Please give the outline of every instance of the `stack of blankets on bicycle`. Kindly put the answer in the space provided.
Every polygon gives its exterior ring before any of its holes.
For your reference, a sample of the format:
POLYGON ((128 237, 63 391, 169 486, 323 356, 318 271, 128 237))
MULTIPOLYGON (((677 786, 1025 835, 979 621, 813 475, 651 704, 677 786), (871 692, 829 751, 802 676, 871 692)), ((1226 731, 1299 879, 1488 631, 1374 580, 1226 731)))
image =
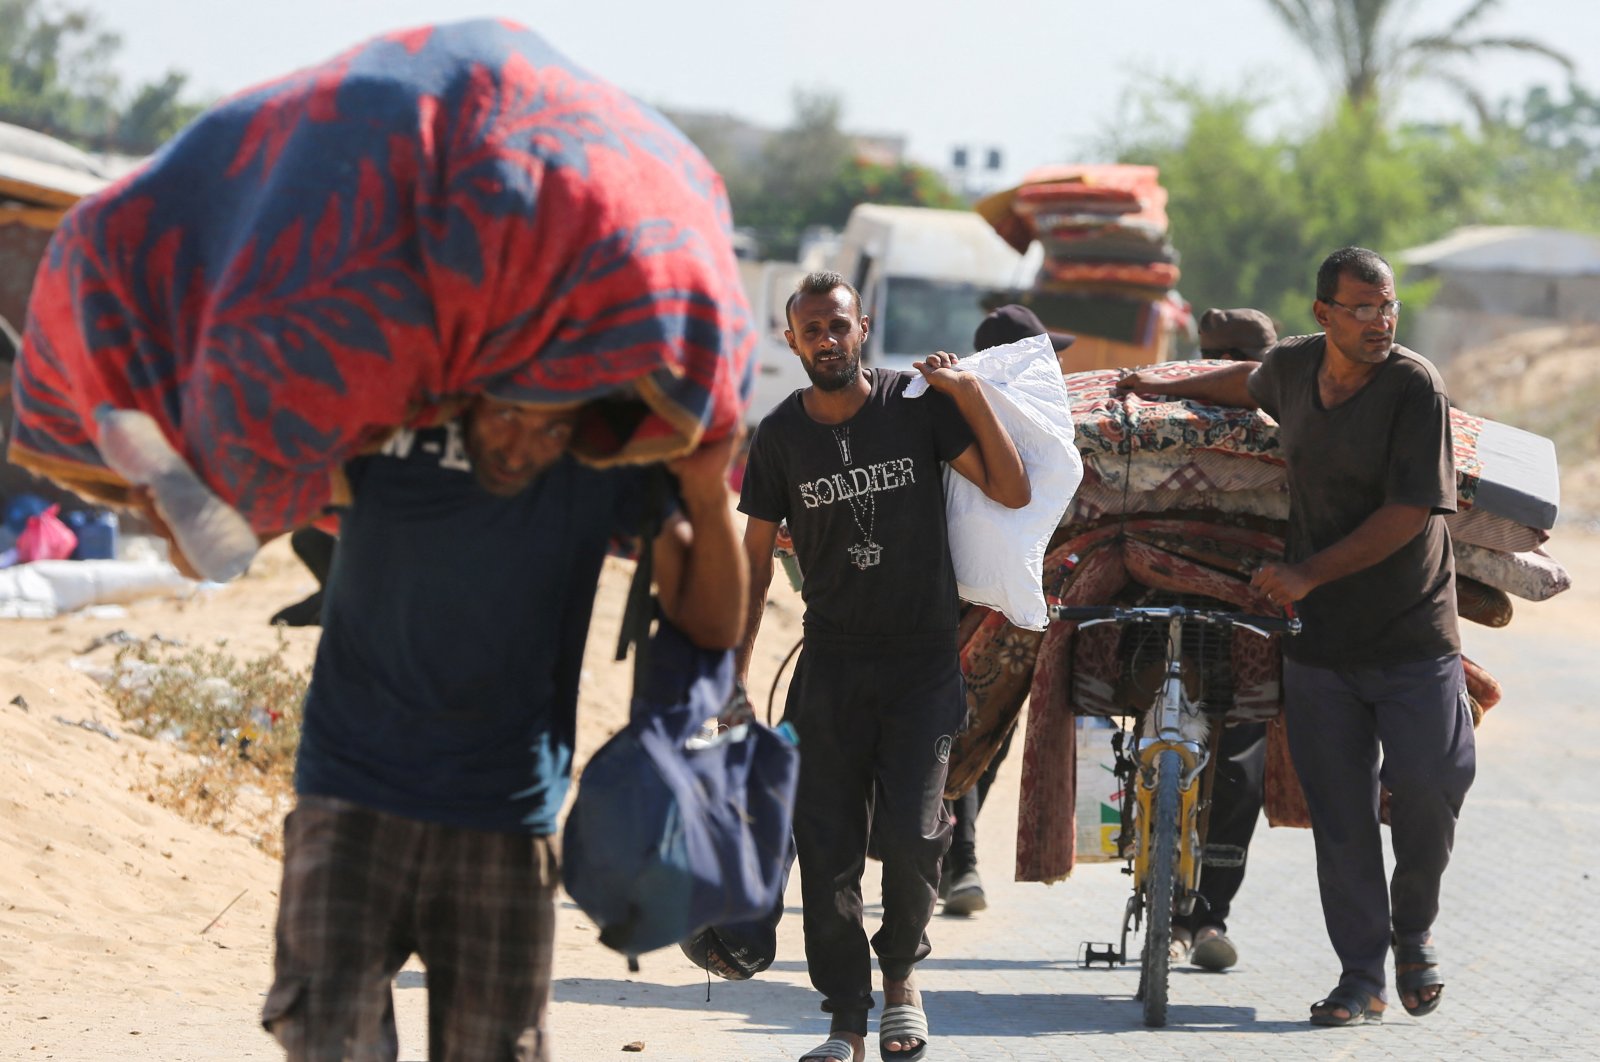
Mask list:
MULTIPOLYGON (((1182 603, 1281 614, 1248 587, 1251 574, 1263 560, 1282 558, 1289 501, 1275 423, 1264 413, 1114 392, 1118 369, 1071 373, 1066 378, 1085 475, 1078 494, 1054 537, 1044 565, 1044 589, 1051 602, 1072 605, 1182 603)), ((962 662, 969 689, 969 725, 952 756, 948 794, 957 795, 974 783, 1029 703, 1017 843, 1017 880, 1052 881, 1068 876, 1074 865, 1076 716, 1134 716, 1148 706, 1163 657, 1165 634, 1107 624, 1078 631, 1075 624, 1057 623, 1044 633, 1018 629, 988 610, 972 609, 962 623, 962 662)), ((1452 409, 1459 512, 1448 517, 1457 562, 1459 615, 1476 623, 1499 628, 1512 621, 1512 597, 1541 602, 1569 587, 1569 573, 1541 548, 1555 520, 1558 494, 1555 447, 1544 438, 1452 409)), ((1231 722, 1270 723, 1265 809, 1272 825, 1310 825, 1289 757, 1281 720, 1281 654, 1275 638, 1207 631, 1185 650, 1201 679, 1200 699, 1231 722)), ((1481 666, 1464 661, 1475 721, 1500 700, 1500 686, 1481 666)), ((1153 370, 1164 376, 1185 376, 1226 362, 1172 362, 1153 370)))
POLYGON ((573 450, 595 464, 664 460, 735 430, 742 420, 755 336, 730 243, 731 217, 721 180, 705 158, 660 114, 570 63, 533 32, 500 20, 477 20, 387 34, 315 66, 217 103, 138 170, 74 207, 54 236, 34 287, 23 350, 16 363, 12 461, 113 505, 126 501, 129 483, 103 455, 96 414, 104 407, 146 414, 206 485, 263 536, 307 524, 337 498, 340 466, 397 431, 447 421, 478 393, 532 406, 590 402, 573 450))

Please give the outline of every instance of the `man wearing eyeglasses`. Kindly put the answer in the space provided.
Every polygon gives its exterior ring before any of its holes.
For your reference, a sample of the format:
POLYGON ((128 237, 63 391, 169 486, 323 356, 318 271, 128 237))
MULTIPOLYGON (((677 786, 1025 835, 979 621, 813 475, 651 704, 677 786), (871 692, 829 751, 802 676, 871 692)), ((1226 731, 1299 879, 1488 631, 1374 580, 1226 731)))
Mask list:
POLYGON ((1153 381, 1137 371, 1122 377, 1122 389, 1264 410, 1278 421, 1291 501, 1286 558, 1258 569, 1252 584, 1274 603, 1299 610, 1304 632, 1284 646, 1284 687, 1290 751, 1310 809, 1325 923, 1343 969, 1336 989, 1310 1009, 1314 1025, 1352 1025, 1379 1022, 1386 1004, 1385 952, 1394 948, 1397 987, 1406 1012, 1419 1017, 1438 1008, 1443 987, 1431 934, 1459 811, 1474 775, 1475 753, 1457 632, 1453 555, 1443 515, 1455 510, 1456 487, 1446 390, 1432 364, 1394 341, 1400 308, 1390 265, 1371 250, 1347 246, 1329 256, 1319 268, 1313 313, 1323 332, 1276 343, 1259 366, 1247 362, 1177 381, 1153 381), (1379 814, 1379 782, 1388 787, 1395 869, 1385 881, 1379 814))

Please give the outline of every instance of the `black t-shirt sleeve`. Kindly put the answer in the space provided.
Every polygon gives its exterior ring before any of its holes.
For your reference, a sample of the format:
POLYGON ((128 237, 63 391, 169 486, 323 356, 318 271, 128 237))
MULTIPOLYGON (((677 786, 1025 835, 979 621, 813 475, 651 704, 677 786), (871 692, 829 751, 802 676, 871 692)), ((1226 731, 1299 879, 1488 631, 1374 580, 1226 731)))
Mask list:
POLYGON ((1282 347, 1273 347, 1267 351, 1265 357, 1247 378, 1247 388, 1262 410, 1276 420, 1280 419, 1281 406, 1280 401, 1282 374, 1282 347))
POLYGON ((1392 424, 1389 450, 1390 456, 1385 483, 1385 503, 1426 507, 1437 514, 1456 512, 1457 493, 1448 399, 1420 378, 1407 391, 1402 407, 1392 424))
POLYGON ((778 458, 775 437, 778 433, 775 429, 773 416, 769 416, 758 428, 749 448, 738 508, 740 512, 757 519, 777 523, 787 518, 789 513, 788 489, 782 478, 782 463, 778 458))
POLYGON ((919 401, 926 401, 930 403, 936 451, 940 461, 949 462, 964 453, 975 441, 972 429, 952 399, 943 393, 930 389, 919 401))

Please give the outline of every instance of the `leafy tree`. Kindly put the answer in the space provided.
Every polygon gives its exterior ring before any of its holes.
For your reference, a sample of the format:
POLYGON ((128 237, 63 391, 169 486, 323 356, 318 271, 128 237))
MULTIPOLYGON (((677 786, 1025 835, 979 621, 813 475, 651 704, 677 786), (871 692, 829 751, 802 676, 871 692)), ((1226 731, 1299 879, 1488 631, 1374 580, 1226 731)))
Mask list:
POLYGON ((203 105, 181 99, 188 82, 187 74, 169 71, 161 81, 146 83, 135 94, 118 120, 109 144, 114 148, 137 153, 150 151, 172 137, 201 112, 203 105))
POLYGON ((949 189, 941 177, 933 171, 920 165, 903 161, 890 165, 883 165, 852 156, 831 181, 821 187, 808 209, 807 223, 839 229, 845 225, 853 208, 862 203, 921 206, 945 209, 966 209, 966 202, 949 189))
POLYGON ((838 96, 802 91, 794 95, 794 116, 785 130, 767 135, 756 150, 741 150, 732 141, 728 120, 672 114, 680 129, 700 148, 725 179, 736 223, 758 233, 765 257, 794 258, 803 234, 808 226, 842 227, 855 205, 866 202, 951 208, 966 206, 935 171, 913 163, 877 164, 859 158, 853 138, 841 128, 843 109, 838 96))
POLYGON ((1492 120, 1492 110, 1472 80, 1457 64, 1493 52, 1513 52, 1546 57, 1570 72, 1576 67, 1571 57, 1530 37, 1481 35, 1478 28, 1500 5, 1502 0, 1473 0, 1445 28, 1412 36, 1403 27, 1417 0, 1264 0, 1292 34, 1329 73, 1347 101, 1361 109, 1381 102, 1385 95, 1416 79, 1432 79, 1445 83, 1467 100, 1484 124, 1492 120))
POLYGON ((1504 106, 1498 124, 1508 129, 1519 129, 1522 139, 1531 146, 1544 150, 1569 163, 1582 178, 1592 178, 1600 167, 1600 97, 1574 82, 1568 82, 1566 100, 1558 100, 1547 86, 1534 86, 1515 110, 1508 104, 1504 106))
MULTIPOLYGON (((1591 107, 1595 98, 1574 87, 1564 103, 1545 92, 1532 93, 1522 109, 1529 124, 1504 120, 1479 128, 1416 126, 1386 127, 1374 109, 1343 105, 1322 125, 1296 137, 1251 132, 1265 101, 1248 89, 1218 94, 1167 81, 1134 102, 1134 113, 1119 123, 1124 132, 1106 137, 1101 152, 1120 161, 1157 165, 1167 192, 1171 237, 1182 258, 1181 290, 1195 308, 1247 305, 1264 309, 1289 333, 1315 329, 1309 310, 1315 266, 1328 251, 1349 244, 1368 246, 1388 255, 1470 224, 1527 224, 1600 231, 1600 183, 1591 178, 1600 159, 1600 117, 1591 107)), ((1402 275, 1402 298, 1418 306, 1429 296, 1426 287, 1406 285, 1402 275)))
POLYGON ((1479 137, 1466 136, 1459 130, 1412 129, 1405 143, 1425 182, 1425 200, 1430 204, 1421 239, 1430 239, 1463 225, 1534 225, 1600 233, 1600 187, 1567 152, 1553 150, 1528 139, 1526 130, 1515 128, 1490 128, 1479 137))
POLYGON ((64 138, 82 138, 83 134, 105 132, 114 113, 107 100, 116 88, 116 78, 109 70, 108 59, 122 44, 117 35, 98 28, 90 11, 68 9, 52 16, 39 0, 0 0, 0 119, 64 138))
POLYGON ((125 110, 122 104, 123 85, 112 64, 123 43, 118 35, 102 27, 94 13, 85 9, 53 6, 42 0, 0 0, 0 119, 94 148, 141 153, 151 151, 189 120, 200 108, 179 98, 187 82, 183 74, 169 73, 163 80, 135 88, 125 110))
POLYGON ((754 180, 744 185, 744 194, 732 198, 735 221, 758 232, 766 256, 794 258, 802 235, 806 225, 832 225, 837 206, 832 187, 853 159, 854 151, 849 136, 841 130, 842 103, 836 96, 797 91, 794 97, 794 118, 786 129, 767 138, 754 169, 754 180))
POLYGON ((1375 111, 1342 104, 1331 119, 1294 148, 1294 166, 1307 219, 1306 234, 1312 246, 1334 249, 1348 244, 1393 249, 1416 239, 1432 238, 1437 223, 1428 215, 1437 204, 1428 202, 1426 177, 1406 146, 1410 136, 1386 128, 1375 111))
POLYGON ((1213 95, 1193 85, 1164 81, 1130 103, 1136 113, 1119 121, 1120 128, 1138 130, 1137 135, 1113 134, 1102 146, 1104 153, 1122 162, 1156 165, 1169 196, 1167 206, 1172 241, 1179 253, 1182 272, 1180 290, 1198 311, 1213 307, 1254 306, 1283 323, 1308 321, 1308 278, 1315 270, 1313 242, 1293 145, 1277 139, 1258 139, 1249 129, 1265 102, 1249 88, 1213 95))

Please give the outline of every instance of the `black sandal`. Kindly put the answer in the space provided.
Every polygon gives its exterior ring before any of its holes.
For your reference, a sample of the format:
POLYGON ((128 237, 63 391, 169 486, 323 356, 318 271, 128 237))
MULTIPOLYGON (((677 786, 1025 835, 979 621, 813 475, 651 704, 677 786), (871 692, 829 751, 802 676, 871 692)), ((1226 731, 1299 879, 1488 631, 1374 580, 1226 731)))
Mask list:
POLYGON ((1371 995, 1351 986, 1339 985, 1326 998, 1312 1005, 1310 1020, 1312 1024, 1322 1026, 1354 1026, 1368 1024, 1380 1024, 1383 1019, 1382 1011, 1371 1009, 1376 999, 1371 995), (1340 1017, 1332 1013, 1333 1008, 1340 1008, 1346 1011, 1346 1016, 1340 1017))
POLYGON ((1410 944, 1394 941, 1393 949, 1396 966, 1396 983, 1405 1012, 1417 1018, 1430 1014, 1437 1009, 1442 998, 1444 981, 1437 967, 1438 959, 1437 949, 1432 944, 1410 944), (1423 989, 1438 985, 1438 991, 1430 997, 1423 996, 1423 989), (1415 1008, 1405 1002, 1407 994, 1414 996, 1418 1002, 1415 1008), (1397 968, 1403 965, 1415 965, 1419 967, 1402 972, 1397 968))

